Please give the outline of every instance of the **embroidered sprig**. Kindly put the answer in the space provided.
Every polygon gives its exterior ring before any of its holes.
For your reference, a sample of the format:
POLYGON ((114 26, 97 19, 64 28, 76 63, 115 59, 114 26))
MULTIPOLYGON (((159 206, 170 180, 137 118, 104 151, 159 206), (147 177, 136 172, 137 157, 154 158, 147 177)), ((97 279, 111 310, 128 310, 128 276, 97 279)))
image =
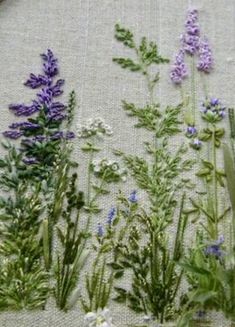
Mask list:
POLYGON ((137 56, 137 63, 131 59, 119 58, 113 58, 122 68, 127 68, 133 71, 141 72, 146 78, 149 100, 147 104, 141 108, 132 103, 123 102, 123 107, 129 116, 134 117, 137 121, 136 127, 146 129, 152 133, 153 141, 144 144, 147 154, 144 158, 129 154, 125 154, 121 151, 115 151, 116 155, 120 155, 139 188, 146 192, 148 199, 144 206, 146 210, 142 209, 140 204, 136 197, 136 193, 130 195, 128 199, 121 197, 120 201, 121 209, 119 209, 120 220, 129 222, 129 227, 125 235, 114 247, 115 258, 112 267, 116 273, 116 278, 121 278, 128 269, 131 276, 131 289, 126 290, 122 287, 115 287, 117 294, 116 300, 122 303, 128 303, 131 309, 137 312, 141 312, 147 315, 153 315, 158 322, 164 323, 177 315, 177 307, 175 301, 183 272, 175 273, 175 263, 181 256, 183 251, 182 244, 188 215, 183 214, 182 210, 184 203, 184 194, 181 202, 177 234, 173 251, 171 252, 166 234, 166 230, 172 222, 177 204, 175 200, 175 194, 186 185, 191 187, 190 181, 181 177, 181 173, 185 170, 190 169, 193 164, 193 159, 182 160, 187 149, 183 144, 174 152, 169 150, 170 138, 180 132, 180 113, 182 105, 175 107, 169 106, 163 111, 158 103, 154 102, 154 88, 159 78, 159 73, 153 78, 149 71, 154 66, 169 61, 159 55, 156 45, 143 38, 139 47, 135 43, 133 34, 128 30, 116 25, 115 37, 125 45, 134 50, 137 56), (128 218, 135 216, 135 220, 128 218), (143 232, 138 228, 139 224, 143 232))

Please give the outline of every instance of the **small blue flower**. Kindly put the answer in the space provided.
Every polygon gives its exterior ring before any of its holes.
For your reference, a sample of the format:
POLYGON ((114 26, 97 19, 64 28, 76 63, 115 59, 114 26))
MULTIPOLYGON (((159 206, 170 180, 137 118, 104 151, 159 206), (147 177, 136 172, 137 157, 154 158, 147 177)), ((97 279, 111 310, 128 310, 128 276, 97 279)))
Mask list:
POLYGON ((99 238, 103 237, 104 233, 104 229, 102 225, 99 223, 98 224, 98 229, 97 233, 98 237, 101 237, 99 238))
POLYGON ((186 132, 186 136, 190 138, 196 135, 197 135, 197 130, 194 125, 188 125, 186 132))
POLYGON ((128 199, 129 201, 133 203, 137 203, 138 201, 137 195, 137 191, 135 190, 133 190, 130 195, 128 199))
POLYGON ((116 213, 116 209, 113 207, 109 210, 107 218, 107 222, 110 226, 112 223, 116 213))
POLYGON ((219 258, 224 255, 224 253, 221 249, 221 246, 224 242, 224 237, 222 234, 214 243, 210 245, 205 248, 205 254, 207 255, 211 255, 217 257, 215 258, 219 258))
POLYGON ((194 138, 190 144, 192 148, 196 150, 200 150, 200 149, 202 145, 202 143, 199 139, 195 138, 195 140, 194 138))

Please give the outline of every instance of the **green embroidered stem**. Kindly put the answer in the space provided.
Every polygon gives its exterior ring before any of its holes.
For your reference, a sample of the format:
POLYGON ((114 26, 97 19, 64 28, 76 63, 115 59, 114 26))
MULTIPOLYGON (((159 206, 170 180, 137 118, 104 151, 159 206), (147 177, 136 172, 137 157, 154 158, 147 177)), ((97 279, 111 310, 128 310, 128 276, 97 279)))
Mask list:
POLYGON ((216 134, 216 128, 214 125, 212 135, 212 149, 213 167, 214 165, 213 172, 213 181, 214 199, 214 235, 212 235, 212 238, 217 239, 218 237, 218 221, 219 223, 218 216, 218 191, 217 172, 217 164, 216 137, 215 132, 216 134))
POLYGON ((230 141, 233 154, 234 159, 235 161, 235 118, 234 109, 230 108, 228 110, 228 115, 230 127, 230 141))
POLYGON ((196 95, 195 78, 195 59, 193 55, 191 58, 191 88, 192 104, 192 110, 193 124, 196 124, 196 95))

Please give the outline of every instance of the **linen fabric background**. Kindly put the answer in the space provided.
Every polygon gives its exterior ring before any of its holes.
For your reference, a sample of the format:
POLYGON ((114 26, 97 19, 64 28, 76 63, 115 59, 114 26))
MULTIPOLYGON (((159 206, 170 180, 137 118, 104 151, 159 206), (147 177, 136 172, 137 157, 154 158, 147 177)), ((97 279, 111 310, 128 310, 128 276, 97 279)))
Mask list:
MULTIPOLYGON (((141 75, 125 71, 112 62, 112 57, 129 55, 129 51, 114 39, 114 26, 117 22, 131 29, 138 40, 142 35, 157 42, 162 55, 172 59, 179 47, 179 36, 183 31, 186 12, 191 7, 199 9, 199 21, 202 33, 207 36, 212 47, 215 60, 215 71, 208 77, 210 95, 221 98, 226 106, 235 106, 235 2, 231 0, 57 0, 3 0, 0 4, 0 105, 1 109, 0 132, 5 131, 14 118, 7 108, 9 103, 30 101, 35 93, 22 85, 30 72, 39 73, 41 69, 41 61, 38 55, 48 48, 52 49, 59 60, 61 77, 66 79, 64 97, 65 101, 69 92, 74 89, 77 93, 79 108, 76 113, 75 126, 90 117, 103 117, 108 124, 112 126, 114 135, 103 143, 103 155, 112 158, 111 148, 115 148, 131 153, 143 153, 142 142, 146 140, 147 135, 133 127, 133 120, 127 117, 120 106, 122 99, 142 105, 148 98, 144 79, 141 75)), ((49 302, 45 311, 9 313, 0 313, 0 327, 36 327, 57 326, 78 327, 83 325, 83 312, 77 307, 65 314, 57 310, 53 301, 49 302)), ((179 93, 173 86, 169 78, 169 65, 160 67, 161 81, 157 88, 155 96, 161 104, 177 104, 180 100, 179 93)), ((123 307, 111 302, 111 309, 115 325, 123 326, 140 322, 140 317, 123 307)), ((109 200, 101 204, 104 209, 102 216, 93 218, 92 226, 95 231, 98 222, 106 219, 110 204, 114 203, 117 191, 114 187, 109 200)), ((84 173, 86 160, 81 160, 82 156, 78 146, 75 142, 75 158, 80 164, 80 190, 84 189, 85 183, 84 173)), ((219 314, 213 315, 214 326, 228 326, 219 314)), ((128 182, 120 186, 127 195, 133 188, 133 182, 128 182)), ((197 90, 198 98, 202 97, 199 77, 197 78, 197 90)), ((187 238, 192 237, 194 227, 189 227, 187 238)), ((122 285, 128 287, 130 281, 126 280, 122 285)), ((181 140, 175 138, 175 145, 180 144, 181 140)), ((194 171, 191 178, 194 179, 194 171)))

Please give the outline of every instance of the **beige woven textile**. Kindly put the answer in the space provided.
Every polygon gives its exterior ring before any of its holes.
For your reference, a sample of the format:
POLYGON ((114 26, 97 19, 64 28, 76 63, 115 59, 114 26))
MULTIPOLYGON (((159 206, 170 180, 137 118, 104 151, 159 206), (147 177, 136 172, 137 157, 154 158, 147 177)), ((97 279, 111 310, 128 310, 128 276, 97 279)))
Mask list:
MULTIPOLYGON (((192 6, 198 9, 201 28, 208 37, 212 46, 216 64, 214 73, 209 77, 209 88, 212 95, 222 98, 226 106, 235 106, 235 0, 70 0, 3 0, 0 4, 0 108, 0 131, 4 131, 13 119, 7 108, 9 103, 31 100, 34 93, 24 87, 22 82, 27 78, 29 72, 40 72, 41 63, 38 55, 50 47, 59 58, 61 76, 66 79, 65 96, 74 88, 77 93, 80 107, 76 115, 76 122, 92 117, 103 117, 113 128, 115 135, 104 144, 104 155, 111 156, 111 147, 120 148, 126 152, 142 152, 141 144, 145 139, 145 135, 133 128, 132 123, 121 109, 121 100, 125 99, 141 104, 146 101, 146 91, 144 79, 137 74, 125 72, 112 62, 112 57, 125 55, 125 49, 114 40, 114 24, 118 22, 134 31, 137 38, 144 36, 157 41, 162 55, 172 58, 179 45, 179 37, 182 32, 187 9, 192 6)), ((66 314, 57 311, 53 302, 49 304, 44 312, 0 313, 0 327, 78 327, 83 326, 83 315, 78 306, 66 314)), ((157 90, 156 95, 162 104, 178 103, 179 95, 170 82, 168 74, 169 67, 161 68, 161 82, 157 90)), ((120 327, 140 321, 136 314, 112 302, 111 307, 115 324, 120 327)), ((214 315, 214 326, 221 327, 227 326, 220 316, 214 315)), ((102 204, 106 214, 110 203, 114 202, 116 190, 114 188, 110 200, 102 204)), ((130 192, 134 186, 128 182, 123 187, 124 192, 130 192)), ((75 145, 76 159, 80 160, 79 147, 75 145)), ((85 180, 80 178, 80 189, 84 187, 85 180)), ((97 221, 93 221, 93 228, 96 228, 97 221)), ((85 168, 81 166, 81 172, 85 168)), ((128 281, 122 283, 128 285, 128 281)))

